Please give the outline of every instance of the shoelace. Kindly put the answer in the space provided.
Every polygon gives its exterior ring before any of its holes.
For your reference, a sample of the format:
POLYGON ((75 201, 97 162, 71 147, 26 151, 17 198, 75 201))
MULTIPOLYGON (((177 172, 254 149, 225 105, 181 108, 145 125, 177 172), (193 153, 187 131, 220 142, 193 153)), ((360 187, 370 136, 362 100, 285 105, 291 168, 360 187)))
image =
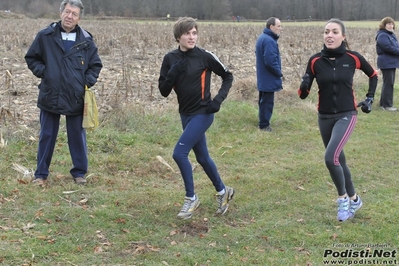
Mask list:
POLYGON ((184 212, 187 212, 189 209, 190 205, 192 201, 189 199, 185 199, 182 209, 180 209, 184 212))
POLYGON ((339 206, 338 207, 339 211, 343 211, 341 210, 345 211, 349 209, 349 208, 348 204, 349 205, 347 201, 341 201, 343 202, 339 202, 339 206))
POLYGON ((217 199, 219 206, 219 208, 221 208, 223 203, 223 198, 225 194, 221 195, 217 195, 217 199))

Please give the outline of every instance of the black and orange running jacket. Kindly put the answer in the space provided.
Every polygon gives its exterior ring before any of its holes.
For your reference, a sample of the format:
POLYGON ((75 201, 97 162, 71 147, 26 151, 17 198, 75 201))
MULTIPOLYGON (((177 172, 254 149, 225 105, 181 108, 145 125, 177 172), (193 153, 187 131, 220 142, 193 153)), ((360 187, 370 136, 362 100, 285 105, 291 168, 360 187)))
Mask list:
POLYGON ((160 76, 158 82, 158 86, 161 93, 166 98, 174 88, 179 104, 179 113, 186 115, 191 115, 207 113, 207 107, 212 100, 211 91, 211 76, 212 72, 221 77, 222 81, 220 88, 217 94, 213 99, 221 104, 227 96, 233 81, 233 75, 221 62, 217 56, 207 50, 196 47, 185 52, 181 51, 179 48, 169 52, 164 56, 160 72, 160 76), (177 78, 174 84, 170 84, 167 79, 167 74, 172 65, 183 58, 188 58, 188 66, 184 73, 177 78))
POLYGON ((332 50, 328 49, 324 46, 322 51, 310 57, 307 67, 306 72, 309 76, 309 83, 307 87, 303 86, 298 91, 299 96, 304 100, 307 96, 315 78, 318 86, 318 94, 319 98, 317 110, 321 114, 336 114, 338 113, 357 110, 357 105, 355 95, 353 88, 353 79, 356 69, 362 70, 369 78, 369 87, 366 96, 373 98, 376 90, 378 79, 378 72, 368 63, 364 57, 357 52, 348 50, 347 51, 343 43, 339 48, 332 50))

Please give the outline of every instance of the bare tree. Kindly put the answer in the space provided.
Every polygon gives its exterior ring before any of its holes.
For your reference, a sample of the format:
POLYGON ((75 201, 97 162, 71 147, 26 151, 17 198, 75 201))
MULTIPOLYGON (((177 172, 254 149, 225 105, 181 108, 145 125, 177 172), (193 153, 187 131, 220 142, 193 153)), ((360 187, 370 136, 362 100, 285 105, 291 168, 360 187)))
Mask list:
POLYGON ((206 8, 205 17, 207 19, 216 20, 225 19, 229 18, 231 14, 230 3, 228 0, 204 0, 204 4, 206 8))

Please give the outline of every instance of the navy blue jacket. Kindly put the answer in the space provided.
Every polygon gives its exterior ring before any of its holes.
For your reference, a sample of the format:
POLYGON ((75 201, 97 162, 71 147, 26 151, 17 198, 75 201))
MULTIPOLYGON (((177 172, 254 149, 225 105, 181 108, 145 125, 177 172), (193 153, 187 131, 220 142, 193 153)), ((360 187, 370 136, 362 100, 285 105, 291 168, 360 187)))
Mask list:
POLYGON ((377 67, 380 69, 388 69, 399 68, 399 44, 397 38, 393 32, 384 29, 377 31, 376 37, 376 41, 377 63, 377 67))
POLYGON ((269 29, 265 28, 262 34, 258 38, 256 44, 256 61, 257 83, 257 87, 259 91, 270 92, 274 92, 282 90, 282 82, 281 59, 279 49, 277 41, 279 36, 274 33, 269 29))
POLYGON ((60 27, 60 22, 54 22, 46 28, 40 31, 36 36, 32 44, 25 55, 25 59, 28 67, 36 77, 41 78, 41 81, 38 87, 39 91, 37 106, 42 110, 57 114, 68 115, 83 115, 85 85, 92 87, 96 82, 102 67, 102 63, 98 54, 98 50, 93 41, 91 34, 78 26, 77 31, 76 41, 74 45, 69 51, 65 51, 61 35, 60 27))

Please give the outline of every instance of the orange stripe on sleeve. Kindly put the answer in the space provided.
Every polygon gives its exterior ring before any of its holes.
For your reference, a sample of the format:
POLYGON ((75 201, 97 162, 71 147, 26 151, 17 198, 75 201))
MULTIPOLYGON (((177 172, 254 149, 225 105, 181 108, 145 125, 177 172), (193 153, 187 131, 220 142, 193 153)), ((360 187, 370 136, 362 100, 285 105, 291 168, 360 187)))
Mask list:
POLYGON ((207 69, 206 69, 202 72, 201 77, 201 87, 202 101, 205 97, 205 85, 206 75, 207 69))

